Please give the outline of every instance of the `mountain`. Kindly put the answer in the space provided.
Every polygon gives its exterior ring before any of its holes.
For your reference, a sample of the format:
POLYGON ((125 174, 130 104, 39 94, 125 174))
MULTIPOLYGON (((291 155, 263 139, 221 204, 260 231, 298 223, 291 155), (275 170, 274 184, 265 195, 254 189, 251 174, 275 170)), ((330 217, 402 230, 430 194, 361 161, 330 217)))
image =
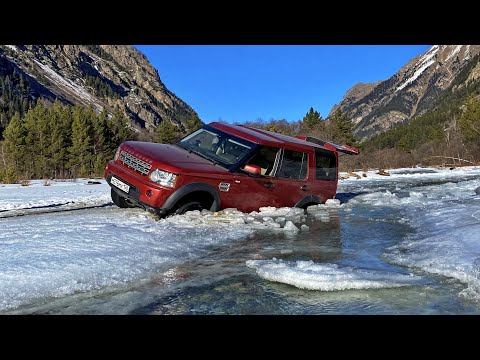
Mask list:
POLYGON ((339 109, 346 113, 354 122, 354 134, 361 139, 365 139, 386 131, 398 124, 407 123, 413 118, 422 114, 434 107, 436 102, 446 90, 455 84, 453 91, 462 88, 466 83, 480 78, 480 62, 474 66, 468 66, 473 61, 478 61, 478 55, 480 51, 480 45, 434 45, 427 51, 411 60, 389 79, 369 84, 359 83, 352 87, 345 95, 339 104, 333 107, 329 116, 339 109), (468 68, 469 73, 465 76, 461 71, 468 68), (462 74, 462 82, 455 81, 462 74))
POLYGON ((7 98, 11 104, 16 104, 22 109, 39 97, 51 102, 58 98, 63 104, 92 106, 99 113, 104 107, 111 113, 118 107, 130 118, 132 127, 153 130, 162 121, 167 120, 184 128, 187 121, 197 114, 192 108, 173 93, 163 84, 157 71, 142 53, 131 46, 121 45, 0 45, 0 75, 2 95, 0 99, 0 107, 6 107, 7 98))

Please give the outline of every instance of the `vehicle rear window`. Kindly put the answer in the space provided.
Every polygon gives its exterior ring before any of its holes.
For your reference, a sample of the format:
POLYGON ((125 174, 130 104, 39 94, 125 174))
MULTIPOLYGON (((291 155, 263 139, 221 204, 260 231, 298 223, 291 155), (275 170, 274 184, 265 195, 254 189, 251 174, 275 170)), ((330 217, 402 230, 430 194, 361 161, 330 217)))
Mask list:
POLYGON ((307 175, 308 163, 308 154, 301 152, 289 150, 284 150, 282 162, 278 171, 278 178, 299 179, 305 179, 307 175))
POLYGON ((316 148, 315 150, 316 166, 316 180, 330 180, 332 181, 336 180, 336 158, 334 153, 332 152, 316 148))

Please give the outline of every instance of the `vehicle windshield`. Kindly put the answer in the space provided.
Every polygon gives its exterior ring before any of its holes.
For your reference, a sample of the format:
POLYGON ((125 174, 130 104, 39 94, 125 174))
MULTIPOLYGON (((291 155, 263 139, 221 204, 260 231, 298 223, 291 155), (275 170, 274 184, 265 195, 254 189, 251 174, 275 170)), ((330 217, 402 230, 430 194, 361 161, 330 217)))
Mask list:
POLYGON ((180 140, 177 144, 183 148, 207 159, 211 161, 215 164, 219 164, 227 168, 230 168, 244 158, 252 149, 255 145, 254 143, 234 136, 221 131, 209 126, 205 126, 180 140))

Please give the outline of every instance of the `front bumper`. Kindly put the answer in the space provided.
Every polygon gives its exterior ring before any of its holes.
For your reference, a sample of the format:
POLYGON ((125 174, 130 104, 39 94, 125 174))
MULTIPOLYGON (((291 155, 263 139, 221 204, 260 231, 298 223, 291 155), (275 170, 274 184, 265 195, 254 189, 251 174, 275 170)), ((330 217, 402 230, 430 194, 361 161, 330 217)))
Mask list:
POLYGON ((129 200, 137 205, 161 216, 165 215, 169 209, 161 208, 167 199, 174 191, 173 189, 155 185, 148 181, 146 176, 142 175, 133 174, 129 171, 124 170, 121 166, 119 166, 112 161, 109 161, 105 171, 105 178, 110 187, 121 196, 129 200), (112 175, 130 186, 128 193, 111 184, 112 175))

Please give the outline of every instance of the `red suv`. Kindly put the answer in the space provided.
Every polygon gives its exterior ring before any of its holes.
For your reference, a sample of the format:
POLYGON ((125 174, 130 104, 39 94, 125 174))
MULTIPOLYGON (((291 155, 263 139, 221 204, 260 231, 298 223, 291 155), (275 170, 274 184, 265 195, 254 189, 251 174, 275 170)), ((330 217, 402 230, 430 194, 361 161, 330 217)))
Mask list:
POLYGON ((128 141, 120 145, 113 160, 109 161, 105 170, 105 179, 111 187, 112 201, 121 208, 139 206, 162 217, 169 214, 182 214, 188 211, 206 209, 213 211, 234 207, 243 212, 250 212, 266 206, 281 207, 298 207, 305 208, 310 205, 322 203, 336 195, 338 176, 338 151, 350 154, 359 154, 358 149, 345 145, 338 145, 309 137, 291 137, 243 125, 234 125, 215 122, 204 126, 173 145, 144 142, 128 141))

